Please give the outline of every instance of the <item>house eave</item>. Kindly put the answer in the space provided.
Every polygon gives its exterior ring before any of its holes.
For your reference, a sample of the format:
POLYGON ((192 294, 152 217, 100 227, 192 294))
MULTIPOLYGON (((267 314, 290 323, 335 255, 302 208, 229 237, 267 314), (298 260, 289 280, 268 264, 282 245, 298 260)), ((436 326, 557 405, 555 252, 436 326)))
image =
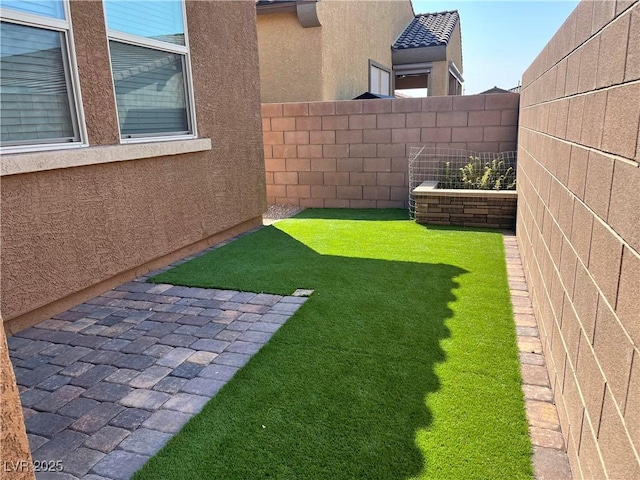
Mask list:
POLYGON ((256 6, 257 14, 260 15, 273 13, 294 12, 296 11, 296 1, 287 1, 283 2, 275 2, 267 4, 263 4, 257 3, 256 6))
POLYGON ((398 65, 420 63, 439 61, 446 60, 446 45, 441 45, 437 46, 423 47, 418 48, 396 49, 392 51, 392 61, 394 65, 398 65))
POLYGON ((303 28, 307 28, 321 26, 317 12, 317 0, 299 0, 295 1, 277 2, 269 4, 256 4, 257 15, 261 15, 277 13, 296 13, 300 24, 303 28))

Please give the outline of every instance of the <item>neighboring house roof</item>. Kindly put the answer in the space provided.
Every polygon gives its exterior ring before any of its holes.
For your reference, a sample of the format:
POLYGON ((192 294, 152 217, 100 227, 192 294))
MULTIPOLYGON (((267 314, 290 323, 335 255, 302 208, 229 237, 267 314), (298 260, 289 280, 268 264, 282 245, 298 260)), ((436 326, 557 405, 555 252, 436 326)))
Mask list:
POLYGON ((487 94, 506 93, 512 93, 507 90, 494 86, 492 88, 482 92, 479 93, 481 94, 487 94))
POLYGON ((494 86, 494 87, 488 90, 479 93, 482 94, 486 94, 505 93, 519 93, 520 91, 520 86, 514 87, 507 90, 494 86))
POLYGON ((365 92, 353 98, 353 100, 364 99, 384 99, 393 98, 395 97, 391 95, 377 94, 369 92, 365 92))
POLYGON ((413 19, 393 45, 394 50, 447 45, 451 37, 454 27, 459 21, 459 15, 457 11, 449 11, 439 13, 419 14, 413 19))

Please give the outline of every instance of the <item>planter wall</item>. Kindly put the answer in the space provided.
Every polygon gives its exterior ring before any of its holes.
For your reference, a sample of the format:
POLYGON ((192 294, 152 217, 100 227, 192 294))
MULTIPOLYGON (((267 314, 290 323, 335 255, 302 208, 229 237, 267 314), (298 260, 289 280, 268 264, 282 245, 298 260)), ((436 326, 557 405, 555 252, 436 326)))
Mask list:
POLYGON ((415 197, 415 222, 423 224, 454 225, 505 229, 514 230, 516 222, 517 194, 515 190, 496 191, 492 190, 463 190, 437 189, 437 182, 424 182, 412 191, 415 197))

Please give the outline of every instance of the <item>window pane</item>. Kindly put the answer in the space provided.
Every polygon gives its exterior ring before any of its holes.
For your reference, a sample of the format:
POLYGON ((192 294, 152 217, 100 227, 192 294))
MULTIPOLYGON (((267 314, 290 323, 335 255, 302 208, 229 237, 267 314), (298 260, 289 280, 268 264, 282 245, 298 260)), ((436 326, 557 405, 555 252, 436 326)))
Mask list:
POLYGON ((370 72, 371 93, 377 94, 381 94, 381 86, 379 70, 377 67, 371 65, 370 72))
POLYGON ((184 56, 118 42, 110 41, 111 58, 121 132, 123 136, 166 133, 189 133, 189 127, 186 103, 186 90, 183 72, 184 68, 184 56))
POLYGON ((2 74, 0 78, 0 98, 1 112, 0 119, 2 143, 28 143, 40 140, 61 141, 69 141, 77 139, 73 126, 61 45, 64 40, 63 33, 37 28, 2 22, 0 32, 0 67, 2 74))
POLYGON ((62 0, 0 0, 0 7, 17 11, 45 16, 58 19, 65 19, 63 4, 62 0))
POLYGON ((380 69, 381 81, 381 89, 380 93, 385 95, 389 95, 390 93, 390 73, 380 69))
POLYGON ((146 1, 138 1, 106 0, 105 5, 108 28, 113 30, 180 45, 185 45, 182 4, 180 0, 169 0, 152 2, 146 1))

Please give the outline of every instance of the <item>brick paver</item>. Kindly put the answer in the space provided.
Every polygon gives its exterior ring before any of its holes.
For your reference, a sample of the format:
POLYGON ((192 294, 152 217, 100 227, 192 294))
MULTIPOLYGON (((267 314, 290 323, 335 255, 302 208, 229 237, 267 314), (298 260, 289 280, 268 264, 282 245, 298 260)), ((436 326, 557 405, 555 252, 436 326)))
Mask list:
POLYGON ((118 287, 9 338, 8 343, 20 392, 33 459, 41 461, 61 460, 65 470, 55 478, 97 480, 127 480, 227 383, 307 298, 146 283, 146 276, 118 287))
POLYGON ((529 424, 529 432, 533 447, 533 464, 535 478, 539 480, 550 478, 557 480, 572 480, 572 474, 570 469, 553 394, 550 384, 537 325, 527 290, 527 284, 524 273, 515 235, 505 233, 504 238, 508 277, 514 313, 518 345, 520 353, 520 360, 526 411, 529 424))

